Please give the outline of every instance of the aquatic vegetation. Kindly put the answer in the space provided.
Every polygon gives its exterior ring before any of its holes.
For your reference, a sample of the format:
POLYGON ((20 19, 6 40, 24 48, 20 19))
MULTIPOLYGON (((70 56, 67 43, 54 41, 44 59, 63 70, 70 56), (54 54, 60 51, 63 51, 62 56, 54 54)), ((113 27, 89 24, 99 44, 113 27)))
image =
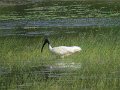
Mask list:
POLYGON ((59 36, 60 35, 52 35, 48 37, 52 40, 50 42, 55 44, 55 46, 62 45, 74 45, 81 46, 83 50, 79 53, 63 59, 62 60, 58 58, 50 53, 47 47, 45 47, 44 51, 42 54, 40 50, 42 45, 42 41, 43 37, 39 36, 16 36, 0 37, 0 63, 0 88, 3 89, 11 89, 22 88, 30 90, 48 89, 53 90, 70 89, 72 88, 73 90, 80 89, 99 89, 97 90, 104 89, 119 89, 120 87, 119 83, 120 79, 119 77, 119 73, 120 65, 119 67, 120 59, 119 61, 120 47, 120 34, 119 27, 117 28, 92 28, 82 29, 85 31, 79 30, 79 33, 63 34, 59 36), (79 66, 80 64, 80 68, 74 68, 74 66, 79 66))
POLYGON ((4 3, 0 1, 0 90, 88 90, 119 90, 120 88, 120 27, 120 0, 103 0, 105 1, 97 0, 76 0, 72 1, 64 0, 52 0, 37 2, 40 0, 32 0, 33 2, 30 3, 31 0, 24 0, 21 1, 16 3, 16 0, 9 1, 9 4, 3 0, 1 0, 5 2, 4 3), (45 52, 41 53, 41 49, 43 42, 44 36, 48 36, 50 40, 53 47, 61 45, 66 46, 80 46, 83 50, 79 53, 77 53, 63 59, 60 58, 55 55, 51 54, 47 46, 44 47, 44 51, 45 52))

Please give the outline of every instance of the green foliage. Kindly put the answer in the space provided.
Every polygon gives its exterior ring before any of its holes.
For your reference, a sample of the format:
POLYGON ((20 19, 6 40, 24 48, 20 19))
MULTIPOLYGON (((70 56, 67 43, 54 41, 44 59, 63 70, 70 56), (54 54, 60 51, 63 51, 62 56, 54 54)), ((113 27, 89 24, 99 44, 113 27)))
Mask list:
POLYGON ((82 51, 79 53, 72 55, 61 60, 54 55, 52 55, 49 51, 47 45, 45 48, 42 54, 40 51, 41 47, 43 38, 39 36, 34 37, 22 36, 16 36, 0 37, 0 73, 0 89, 5 90, 3 89, 14 90, 18 89, 23 90, 62 90, 60 89, 67 90, 77 90, 81 89, 102 90, 115 90, 115 89, 119 90, 120 88, 119 82, 120 82, 119 74, 120 66, 120 34, 119 27, 117 28, 103 28, 93 28, 89 28, 90 30, 89 31, 84 29, 84 31, 80 30, 79 29, 79 33, 75 34, 65 34, 67 35, 62 34, 60 37, 56 35, 50 36, 49 38, 53 46, 65 45, 68 46, 76 45, 81 47, 82 51), (65 72, 66 74, 65 75, 58 78, 48 78, 43 74, 41 74, 40 70, 44 70, 44 66, 53 65, 57 62, 66 62, 64 63, 74 62, 75 64, 79 63, 81 64, 81 68, 69 72, 65 71, 61 72, 53 72, 56 73, 61 73, 65 72))

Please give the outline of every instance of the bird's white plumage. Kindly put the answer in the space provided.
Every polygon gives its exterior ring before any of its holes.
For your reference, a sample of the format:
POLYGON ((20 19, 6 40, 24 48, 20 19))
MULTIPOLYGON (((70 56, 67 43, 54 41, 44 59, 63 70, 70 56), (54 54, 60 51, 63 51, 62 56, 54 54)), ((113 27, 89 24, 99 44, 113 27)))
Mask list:
POLYGON ((76 46, 64 46, 52 47, 50 44, 49 40, 47 39, 45 39, 44 43, 41 49, 41 53, 43 50, 43 48, 46 43, 48 43, 49 50, 53 53, 57 55, 60 55, 62 57, 70 55, 74 53, 79 52, 82 50, 80 47, 76 46))
POLYGON ((64 57, 65 56, 67 56, 77 52, 81 51, 81 48, 77 46, 70 46, 72 47, 68 46, 64 46, 54 47, 52 48, 49 44, 49 47, 50 51, 56 54, 64 57))

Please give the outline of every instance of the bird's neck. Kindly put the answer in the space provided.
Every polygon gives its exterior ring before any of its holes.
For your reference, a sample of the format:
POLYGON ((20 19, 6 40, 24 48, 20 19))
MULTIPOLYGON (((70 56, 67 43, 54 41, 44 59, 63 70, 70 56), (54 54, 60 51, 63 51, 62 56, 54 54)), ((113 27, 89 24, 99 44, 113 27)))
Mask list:
POLYGON ((49 50, 52 50, 52 46, 49 44, 48 43, 49 50))

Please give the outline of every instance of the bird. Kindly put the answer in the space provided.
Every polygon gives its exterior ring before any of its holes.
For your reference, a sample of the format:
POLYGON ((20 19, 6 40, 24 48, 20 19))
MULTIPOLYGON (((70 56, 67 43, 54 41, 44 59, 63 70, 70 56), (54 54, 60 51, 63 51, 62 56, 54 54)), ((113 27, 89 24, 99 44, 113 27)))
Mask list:
POLYGON ((80 52, 82 50, 81 47, 77 46, 64 46, 52 47, 49 40, 48 39, 47 37, 45 40, 44 38, 44 42, 41 49, 41 54, 43 51, 43 47, 44 49, 45 44, 48 44, 48 47, 51 52, 61 57, 61 58, 65 58, 63 57, 71 55, 77 52, 80 52))

